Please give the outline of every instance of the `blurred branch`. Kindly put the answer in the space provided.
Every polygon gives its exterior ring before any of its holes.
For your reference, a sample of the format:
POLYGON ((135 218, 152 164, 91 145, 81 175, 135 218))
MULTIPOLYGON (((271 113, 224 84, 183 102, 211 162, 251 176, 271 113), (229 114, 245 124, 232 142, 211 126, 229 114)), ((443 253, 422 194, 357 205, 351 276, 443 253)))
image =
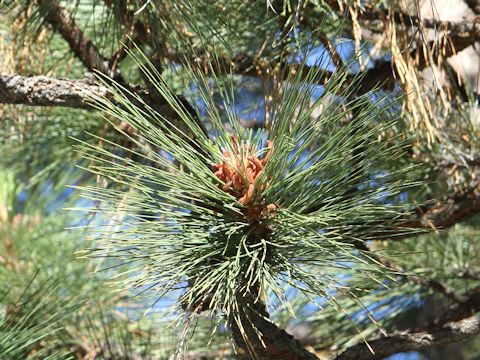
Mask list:
POLYGON ((420 206, 408 213, 402 222, 401 218, 396 226, 389 229, 385 232, 379 232, 375 237, 385 239, 399 240, 419 235, 419 232, 402 232, 401 230, 406 228, 413 229, 425 229, 432 230, 445 229, 476 215, 480 212, 480 182, 462 191, 455 192, 443 199, 420 206))
MULTIPOLYGON (((190 57, 170 51, 161 55, 173 62, 181 64, 188 62, 191 64, 195 64, 197 69, 203 71, 206 69, 210 70, 209 64, 213 65, 213 69, 217 74, 232 73, 246 76, 259 77, 267 75, 268 71, 261 71, 267 68, 273 69, 280 68, 279 73, 283 74, 285 78, 289 75, 289 71, 282 71, 283 67, 287 66, 291 69, 294 64, 280 63, 269 63, 264 59, 242 53, 240 53, 230 58, 225 57, 216 59, 216 62, 212 63, 212 60, 207 53, 201 53, 194 58, 190 57)), ((389 89, 393 88, 394 83, 393 68, 390 62, 382 62, 376 67, 365 71, 358 82, 359 83, 358 90, 359 94, 366 93, 380 86, 389 89)), ((333 76, 333 72, 318 67, 317 65, 309 66, 304 65, 303 67, 305 74, 310 70, 319 70, 318 84, 323 85, 327 83, 333 76)), ((349 75, 344 85, 347 86, 355 79, 355 75, 349 75)), ((299 70, 302 65, 298 65, 299 70)))
MULTIPOLYGON (((423 19, 398 12, 390 12, 377 8, 367 7, 365 11, 359 12, 358 19, 364 21, 372 21, 383 20, 390 16, 398 23, 419 27, 430 28, 448 33, 449 39, 449 45, 442 49, 444 57, 449 57, 471 45, 480 38, 480 22, 474 21, 440 21, 432 19, 423 19)), ((95 69, 118 79, 119 74, 111 74, 126 54, 123 46, 115 52, 110 60, 103 58, 93 44, 76 25, 73 19, 67 11, 59 6, 53 6, 48 14, 47 19, 67 41, 76 55, 90 71, 95 69)), ((394 67, 389 61, 380 61, 372 68, 366 70, 360 83, 359 92, 365 93, 380 85, 386 89, 392 89, 396 75, 394 67)), ((262 60, 249 55, 240 53, 231 58, 220 59, 221 65, 225 65, 223 71, 230 69, 235 73, 250 76, 257 76, 261 75, 259 68, 265 65, 262 60)), ((119 15, 121 24, 130 30, 134 42, 143 43, 149 36, 144 24, 140 21, 134 21, 134 15, 124 7, 116 8, 111 0, 105 0, 106 5, 119 15)), ((181 63, 192 60, 199 65, 209 61, 208 54, 200 55, 195 59, 163 49, 161 56, 173 62, 181 63)), ((422 70, 428 66, 425 60, 426 56, 418 56, 417 51, 428 52, 438 47, 438 41, 433 41, 423 46, 419 44, 410 51, 410 57, 419 59, 418 70, 422 70)), ((319 38, 325 45, 333 57, 336 53, 326 35, 322 33, 319 38)), ((325 83, 331 78, 332 73, 325 70, 319 80, 320 85, 325 83)), ((337 11, 341 10, 337 1, 327 1, 328 5, 337 11)), ((343 11, 346 17, 349 11, 343 11)), ((336 63, 340 60, 337 55, 336 63)), ((198 66, 203 69, 207 67, 198 66)), ((266 64, 272 66, 275 64, 266 64)))
POLYGON ((476 14, 480 14, 480 0, 464 0, 467 6, 476 14))
POLYGON ((468 268, 461 271, 456 274, 456 277, 465 279, 474 280, 480 281, 480 271, 477 271, 473 269, 468 268))
MULTIPOLYGON (((422 18, 418 16, 412 15, 399 11, 393 11, 390 9, 383 9, 366 4, 365 7, 357 13, 358 20, 367 22, 376 21, 384 21, 390 18, 394 21, 399 24, 414 26, 420 28, 427 28, 447 32, 448 30, 450 38, 459 40, 462 39, 468 40, 471 45, 477 40, 480 40, 480 19, 456 21, 448 21, 431 18, 422 18)), ((334 0, 327 0, 326 2, 330 8, 338 12, 342 11, 345 17, 350 15, 347 9, 349 5, 340 5, 338 1, 334 0)), ((480 0, 465 0, 468 6, 472 8, 480 8, 480 0)))
POLYGON ((476 157, 475 158, 467 159, 460 159, 463 161, 457 161, 448 159, 444 159, 440 161, 434 166, 433 167, 434 170, 438 170, 454 168, 468 168, 472 166, 479 166, 480 164, 480 158, 476 157))
MULTIPOLYGON (((384 22, 388 19, 392 19, 395 23, 400 24, 406 27, 419 29, 414 32, 422 32, 428 29, 436 31, 435 40, 423 44, 418 42, 416 44, 416 48, 410 51, 410 57, 417 59, 416 68, 420 71, 431 65, 425 60, 430 58, 432 53, 441 52, 444 59, 452 56, 470 46, 480 39, 480 18, 475 18, 472 22, 471 20, 455 21, 445 21, 428 18, 422 18, 397 11, 382 10, 378 8, 369 7, 358 15, 359 19, 367 22, 376 21, 380 21, 384 22), (439 36, 437 32, 442 34, 448 38, 448 45, 443 47, 439 47, 439 36), (416 54, 421 51, 420 57, 416 54)), ((419 38, 419 41, 423 42, 423 38, 419 38)))
POLYGON ((477 18, 473 21, 469 20, 455 21, 448 21, 429 18, 424 18, 396 11, 382 10, 378 8, 369 7, 364 11, 359 13, 358 18, 361 20, 373 21, 377 20, 382 21, 390 17, 397 23, 405 24, 423 28, 428 28, 443 31, 449 31, 450 36, 457 37, 457 36, 480 39, 480 22, 477 22, 477 18))
POLYGON ((480 212, 480 184, 478 183, 462 191, 454 193, 444 199, 432 204, 419 207, 411 218, 400 225, 403 227, 416 228, 429 228, 433 229, 442 228, 446 228, 475 215, 480 212))
POLYGON ((129 37, 125 40, 125 44, 121 44, 119 48, 115 51, 109 60, 109 65, 113 71, 117 71, 118 65, 128 54, 127 48, 132 46, 134 44, 139 46, 146 42, 151 38, 145 25, 139 20, 134 21, 135 12, 127 9, 127 2, 119 2, 111 0, 104 0, 105 5, 108 7, 115 16, 120 24, 125 28, 125 32, 129 37))
POLYGON ((431 347, 461 341, 480 333, 480 312, 474 315, 456 322, 449 322, 443 325, 440 329, 431 331, 429 329, 419 332, 404 331, 392 334, 388 337, 382 338, 368 342, 368 346, 365 344, 359 344, 348 349, 335 358, 335 360, 345 360, 356 359, 369 360, 380 359, 393 354, 401 352, 422 350, 431 347), (370 348, 375 352, 373 354, 370 348))
POLYGON ((425 277, 408 274, 408 272, 390 259, 371 251, 371 249, 364 242, 358 242, 354 244, 356 248, 369 254, 368 255, 388 268, 393 270, 410 282, 432 290, 443 295, 457 303, 462 304, 468 302, 469 298, 462 294, 457 293, 454 289, 434 279, 425 277))
POLYGON ((335 66, 340 66, 344 63, 340 55, 337 51, 335 47, 330 39, 325 33, 322 32, 318 34, 318 36, 320 41, 328 52, 335 66))
MULTIPOLYGON (((439 47, 438 34, 436 39, 429 42, 421 43, 418 41, 413 43, 414 48, 410 50, 409 56, 417 60, 416 68, 420 71, 430 66, 426 59, 429 59, 433 53, 441 52, 444 59, 452 56, 472 45, 476 42, 480 40, 480 16, 473 20, 453 21, 444 21, 410 15, 397 11, 391 11, 387 9, 382 9, 365 4, 365 9, 357 12, 358 20, 365 24, 365 28, 371 28, 371 23, 375 21, 384 22, 391 18, 396 23, 410 28, 416 34, 420 31, 430 29, 443 34, 448 38, 447 46, 439 47)), ((361 84, 361 91, 366 92, 379 85, 387 89, 392 89, 394 84, 394 80, 397 76, 394 67, 390 61, 378 61, 374 67, 366 71, 361 84)), ((337 12, 341 12, 345 17, 349 17, 348 5, 346 6, 335 0, 328 0, 324 2, 332 9, 337 12)), ((469 6, 475 6, 480 10, 480 1, 476 0, 466 0, 469 6)))
MULTIPOLYGON (((454 300, 459 298, 452 303, 432 322, 421 328, 392 333, 388 336, 368 341, 368 344, 359 344, 349 348, 334 359, 339 360, 364 359, 368 360, 381 359, 390 355, 401 352, 422 350, 435 346, 461 341, 480 333, 480 285, 462 294, 456 294, 452 297, 452 289, 446 287, 435 280, 413 276, 406 276, 410 281, 430 287, 443 293, 454 300)), ((373 254, 375 258, 389 267, 394 269, 399 268, 389 260, 373 254)), ((370 250, 367 246, 362 247, 361 250, 370 250)))
POLYGON ((463 294, 466 300, 462 303, 453 303, 446 309, 441 314, 434 322, 431 326, 438 326, 438 324, 443 324, 447 322, 454 321, 458 321, 480 311, 480 285, 463 294))

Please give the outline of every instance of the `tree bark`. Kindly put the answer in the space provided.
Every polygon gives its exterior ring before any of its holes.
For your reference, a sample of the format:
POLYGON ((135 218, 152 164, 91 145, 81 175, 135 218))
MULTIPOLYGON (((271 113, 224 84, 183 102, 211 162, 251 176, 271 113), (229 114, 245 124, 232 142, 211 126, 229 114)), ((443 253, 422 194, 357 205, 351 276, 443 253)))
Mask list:
POLYGON ((374 352, 373 354, 366 344, 360 344, 349 348, 334 359, 337 360, 355 360, 359 359, 366 360, 377 360, 393 354, 401 352, 422 350, 430 347, 464 340, 480 333, 480 312, 474 315, 460 321, 447 323, 441 328, 435 331, 429 332, 409 332, 407 331, 398 333, 385 338, 369 341, 369 345, 374 352))
POLYGON ((76 56, 85 66, 90 71, 97 70, 106 75, 112 76, 115 74, 110 74, 108 60, 102 57, 91 39, 86 36, 83 32, 76 24, 74 19, 70 13, 62 7, 55 4, 52 4, 48 1, 36 0, 41 10, 46 10, 46 20, 65 40, 69 44, 70 48, 76 56))
POLYGON ((260 301, 254 302, 252 295, 244 298, 239 299, 239 307, 238 314, 231 317, 230 321, 233 337, 236 344, 241 350, 240 357, 246 359, 269 360, 287 359, 292 360, 310 360, 319 359, 314 354, 310 352, 297 340, 291 335, 284 330, 278 327, 268 319, 268 314, 264 305, 260 301))
POLYGON ((0 76, 0 103, 7 104, 19 104, 35 106, 59 106, 84 109, 90 109, 92 106, 88 99, 91 94, 101 97, 112 97, 107 88, 95 84, 89 80, 76 80, 60 79, 43 76, 30 76, 10 75, 8 76, 0 76))

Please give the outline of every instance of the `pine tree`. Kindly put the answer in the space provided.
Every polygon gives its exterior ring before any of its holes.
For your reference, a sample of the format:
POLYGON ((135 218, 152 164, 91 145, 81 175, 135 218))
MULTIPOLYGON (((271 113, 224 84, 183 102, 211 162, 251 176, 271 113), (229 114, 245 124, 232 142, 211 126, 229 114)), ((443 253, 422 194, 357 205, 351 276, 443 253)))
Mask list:
MULTIPOLYGON (((446 58, 474 44, 479 35, 474 21, 445 21, 421 15, 426 2, 286 1, 53 1, 4 1, 0 6, 0 85, 2 156, 0 162, 0 278, 6 286, 0 291, 0 359, 197 359, 204 358, 287 359, 379 359, 413 350, 434 359, 476 356, 480 329, 479 247, 476 232, 479 212, 477 93, 446 58), (433 75, 434 84, 424 81, 433 75)), ((468 2, 472 12, 477 12, 476 2, 468 2)))

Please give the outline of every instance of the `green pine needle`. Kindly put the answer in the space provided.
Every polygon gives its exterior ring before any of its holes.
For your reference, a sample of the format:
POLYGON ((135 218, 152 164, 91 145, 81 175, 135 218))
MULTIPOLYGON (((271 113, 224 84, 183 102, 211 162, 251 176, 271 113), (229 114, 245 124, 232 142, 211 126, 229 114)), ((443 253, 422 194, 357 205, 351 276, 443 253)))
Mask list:
POLYGON ((355 294, 364 278, 366 290, 374 278, 381 286, 389 270, 369 256, 355 249, 354 243, 386 237, 409 230, 395 228, 403 209, 396 204, 396 196, 415 185, 401 180, 411 168, 388 172, 386 164, 403 152, 406 143, 399 139, 387 146, 382 139, 394 124, 377 121, 384 110, 367 95, 354 101, 346 102, 357 83, 345 86, 346 72, 341 71, 331 80, 322 96, 313 101, 312 96, 320 70, 296 66, 284 82, 274 84, 278 89, 270 107, 270 123, 265 132, 254 132, 242 128, 235 107, 231 76, 212 76, 208 77, 192 68, 187 71, 206 107, 207 116, 201 122, 186 109, 145 56, 137 51, 130 54, 148 80, 177 115, 167 117, 120 85, 105 79, 104 84, 110 88, 114 99, 92 98, 106 119, 134 146, 117 146, 105 139, 102 146, 83 142, 77 148, 89 164, 87 170, 106 180, 107 187, 81 187, 84 196, 100 204, 94 209, 118 225, 107 233, 101 226, 90 237, 95 240, 90 256, 114 257, 124 262, 137 262, 122 278, 123 287, 153 290, 158 297, 183 288, 178 306, 193 312, 208 309, 228 320, 238 314, 238 298, 249 296, 269 304, 276 298, 284 308, 291 309, 285 289, 296 288, 310 298, 321 297, 340 310, 336 296, 346 297, 361 306, 355 294), (244 184, 238 189, 216 172, 235 172, 244 184), (214 101, 208 85, 213 81, 218 87, 226 117, 214 101), (253 183, 248 176, 248 167, 259 169, 260 165, 252 165, 255 158, 264 164, 253 183), (135 131, 127 133, 119 123, 128 124, 135 131), (355 279, 356 289, 349 288, 348 279, 355 279), (314 115, 319 106, 323 109, 320 114, 314 115), (250 184, 254 190, 248 194, 250 184))

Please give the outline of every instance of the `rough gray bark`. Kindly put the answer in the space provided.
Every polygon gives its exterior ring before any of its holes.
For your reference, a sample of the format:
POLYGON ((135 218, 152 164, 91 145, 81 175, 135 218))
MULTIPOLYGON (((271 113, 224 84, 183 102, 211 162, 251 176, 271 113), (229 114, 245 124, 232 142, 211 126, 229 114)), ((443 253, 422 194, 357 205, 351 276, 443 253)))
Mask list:
POLYGON ((43 76, 31 76, 27 77, 18 75, 11 75, 7 76, 0 76, 0 103, 7 104, 19 104, 37 106, 60 106, 87 109, 93 107, 88 101, 88 95, 91 94, 102 97, 109 97, 110 95, 106 88, 95 84, 89 80, 74 80, 60 79, 43 76))
POLYGON ((239 349, 239 359, 271 360, 282 359, 297 360, 313 360, 318 359, 316 355, 310 352, 297 340, 291 335, 271 322, 268 318, 269 317, 264 304, 259 301, 255 302, 253 295, 246 298, 239 299, 239 311, 236 317, 232 316, 230 320, 230 324, 234 341, 239 349))
MULTIPOLYGON (((84 109, 91 109, 95 107, 91 100, 92 96, 107 98, 113 101, 113 96, 107 88, 97 84, 93 81, 89 79, 74 80, 68 79, 55 78, 43 76, 0 75, 0 104, 12 104, 36 106, 57 106, 84 109)), ((165 100, 156 94, 155 99, 155 104, 158 111, 166 116, 170 117, 174 114, 165 100)), ((145 89, 139 86, 133 85, 125 85, 129 90, 142 98, 148 103, 152 102, 152 95, 145 89)), ((184 98, 179 97, 181 101, 184 98)))
POLYGON ((366 344, 360 344, 352 347, 337 356, 335 360, 355 360, 359 359, 366 360, 370 360, 381 359, 385 357, 399 352, 414 351, 422 350, 430 347, 464 340, 470 337, 480 333, 480 312, 474 315, 460 321, 447 323, 441 328, 437 330, 429 332, 401 332, 385 338, 369 341, 369 344, 375 353, 372 353, 366 344))

